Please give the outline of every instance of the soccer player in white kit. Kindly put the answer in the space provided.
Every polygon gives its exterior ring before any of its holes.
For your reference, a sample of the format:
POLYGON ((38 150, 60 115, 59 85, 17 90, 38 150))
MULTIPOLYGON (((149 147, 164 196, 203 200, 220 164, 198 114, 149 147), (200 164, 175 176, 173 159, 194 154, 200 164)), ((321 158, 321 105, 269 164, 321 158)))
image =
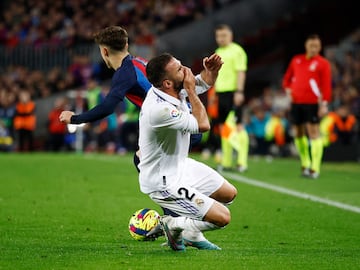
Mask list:
MULTIPOLYGON (((221 249, 207 240, 201 232, 218 229, 227 225, 230 221, 230 211, 224 204, 231 203, 237 194, 237 189, 213 169, 188 157, 190 134, 209 131, 210 126, 206 110, 198 96, 195 85, 202 81, 200 76, 195 77, 189 68, 182 65, 180 61, 169 54, 165 53, 149 61, 146 68, 147 76, 153 86, 149 91, 141 108, 139 124, 140 169, 139 180, 141 191, 149 195, 151 199, 162 207, 167 208, 179 215, 179 217, 163 216, 160 221, 169 245, 172 249, 180 251, 185 249, 185 244, 203 249, 221 249), (191 112, 186 101, 186 96, 191 106, 191 112)), ((216 68, 220 69, 222 63, 220 56, 216 55, 221 65, 216 68)))

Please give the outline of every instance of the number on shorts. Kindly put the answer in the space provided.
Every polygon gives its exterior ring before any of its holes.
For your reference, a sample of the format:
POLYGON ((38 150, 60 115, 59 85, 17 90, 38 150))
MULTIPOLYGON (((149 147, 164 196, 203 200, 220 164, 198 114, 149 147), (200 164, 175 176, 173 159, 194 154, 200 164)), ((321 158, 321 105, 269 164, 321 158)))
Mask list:
POLYGON ((185 198, 191 201, 194 198, 195 194, 196 193, 191 193, 193 194, 189 195, 189 190, 183 187, 178 189, 178 193, 179 195, 183 195, 183 191, 185 194, 185 198))

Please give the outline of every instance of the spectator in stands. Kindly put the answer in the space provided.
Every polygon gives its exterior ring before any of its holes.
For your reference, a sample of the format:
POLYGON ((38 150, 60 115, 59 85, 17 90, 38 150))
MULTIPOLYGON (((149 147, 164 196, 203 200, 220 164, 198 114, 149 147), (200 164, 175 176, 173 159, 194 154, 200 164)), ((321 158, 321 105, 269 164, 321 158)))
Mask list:
POLYGON ((52 109, 48 115, 48 150, 57 152, 61 150, 64 147, 65 143, 65 136, 67 132, 67 126, 60 122, 59 120, 59 116, 61 112, 67 108, 68 104, 68 103, 67 99, 63 97, 60 97, 55 100, 54 104, 54 108, 52 109))
POLYGON ((62 72, 60 68, 59 67, 55 67, 48 71, 46 84, 52 94, 54 94, 62 90, 60 86, 60 83, 62 79, 62 72))
POLYGON ((129 151, 136 151, 138 142, 137 141, 139 129, 138 122, 140 109, 126 99, 124 103, 125 107, 124 112, 119 115, 118 120, 119 118, 118 124, 119 122, 118 131, 118 143, 117 150, 119 154, 123 154, 129 151))
MULTIPOLYGON (((100 151, 105 151, 110 154, 114 153, 116 149, 116 133, 118 125, 116 112, 112 113, 103 119, 99 120, 99 124, 95 127, 95 131, 97 139, 97 146, 100 151)), ((109 87, 102 87, 99 93, 98 98, 98 104, 102 102, 106 97, 109 92, 109 87)))
POLYGON ((324 145, 329 146, 330 144, 337 143, 341 144, 346 145, 352 144, 356 142, 356 134, 358 126, 357 125, 357 120, 355 116, 351 114, 348 105, 343 104, 334 112, 330 112, 327 116, 322 119, 321 123, 322 131, 324 138, 324 145))
POLYGON ((272 110, 271 115, 265 127, 265 137, 266 141, 270 144, 269 154, 272 155, 288 156, 290 153, 288 147, 286 147, 288 142, 290 142, 292 138, 290 137, 288 120, 285 115, 286 110, 285 112, 284 108, 278 107, 274 107, 272 110))
POLYGON ((8 31, 6 27, 4 22, 0 21, 0 44, 5 44, 7 37, 7 33, 8 31))
POLYGON ((149 1, 107 1, 105 5, 103 0, 67 1, 65 5, 62 1, 40 0, 24 1, 20 0, 6 1, 0 16, 4 18, 4 24, 0 26, 0 43, 5 44, 10 47, 14 47, 20 44, 28 44, 37 46, 61 44, 68 47, 73 45, 75 42, 86 43, 92 42, 92 33, 93 29, 99 30, 108 25, 125 25, 129 30, 130 38, 134 40, 136 36, 131 34, 130 26, 139 23, 150 23, 151 27, 147 27, 154 34, 159 34, 165 31, 179 26, 202 17, 207 11, 212 10, 215 5, 218 9, 230 1, 149 1))
POLYGON ((33 135, 36 125, 35 104, 32 100, 29 91, 25 90, 21 90, 19 94, 19 100, 16 105, 16 114, 14 120, 14 128, 17 134, 18 144, 18 151, 34 151, 34 140, 33 135))
POLYGON ((155 56, 155 51, 154 47, 155 43, 155 35, 151 32, 149 27, 147 23, 145 22, 141 22, 137 24, 136 30, 136 35, 133 46, 132 44, 131 46, 131 50, 135 55, 140 56, 146 59, 150 59, 155 56))
POLYGON ((250 118, 249 124, 247 122, 246 128, 251 140, 253 148, 253 154, 258 155, 265 156, 269 154, 269 148, 270 142, 265 138, 266 132, 266 126, 271 116, 269 112, 267 112, 263 109, 261 105, 258 106, 253 109, 253 114, 250 118))
POLYGON ((11 92, 4 89, 3 89, 1 90, 0 91, 0 119, 7 130, 9 132, 10 136, 14 138, 13 122, 16 112, 16 96, 14 92, 11 92))
POLYGON ((4 122, 0 119, 0 152, 7 152, 12 150, 13 144, 13 139, 11 135, 10 137, 10 133, 4 122))
POLYGON ((89 57, 85 55, 75 55, 73 59, 73 62, 68 69, 69 73, 71 73, 74 78, 74 86, 77 87, 81 87, 86 86, 89 81, 90 81, 94 74, 94 68, 90 61, 89 57))

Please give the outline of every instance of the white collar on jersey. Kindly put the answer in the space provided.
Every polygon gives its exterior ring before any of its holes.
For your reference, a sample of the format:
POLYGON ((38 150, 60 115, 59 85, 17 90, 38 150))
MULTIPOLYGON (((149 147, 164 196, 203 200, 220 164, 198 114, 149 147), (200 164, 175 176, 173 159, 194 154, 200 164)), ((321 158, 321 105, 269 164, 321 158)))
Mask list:
POLYGON ((157 95, 163 99, 176 106, 177 106, 181 105, 181 101, 178 99, 158 89, 153 86, 152 85, 152 89, 156 95, 157 95))

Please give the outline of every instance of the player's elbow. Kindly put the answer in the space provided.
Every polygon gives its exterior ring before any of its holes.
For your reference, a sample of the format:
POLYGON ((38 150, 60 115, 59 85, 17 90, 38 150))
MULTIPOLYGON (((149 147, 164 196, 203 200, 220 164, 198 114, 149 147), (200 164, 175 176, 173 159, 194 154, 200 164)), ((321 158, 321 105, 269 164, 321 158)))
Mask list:
POLYGON ((203 133, 209 131, 211 126, 210 127, 210 123, 207 121, 208 122, 204 121, 204 123, 200 123, 199 126, 199 132, 203 133))

